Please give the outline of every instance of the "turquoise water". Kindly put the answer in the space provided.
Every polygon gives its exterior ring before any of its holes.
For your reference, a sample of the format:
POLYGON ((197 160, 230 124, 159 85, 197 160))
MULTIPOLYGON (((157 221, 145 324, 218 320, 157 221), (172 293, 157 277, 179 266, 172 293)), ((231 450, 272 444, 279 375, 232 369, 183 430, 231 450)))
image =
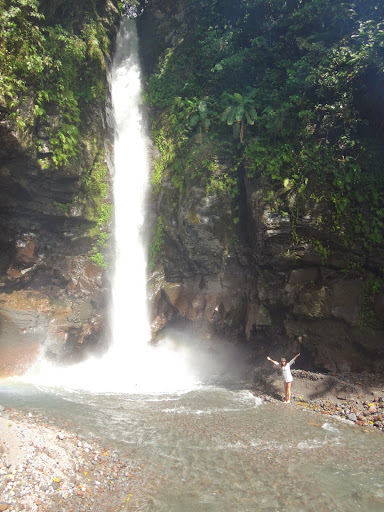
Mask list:
POLYGON ((203 385, 184 393, 142 394, 95 394, 37 387, 8 381, 0 387, 0 403, 5 406, 17 407, 49 417, 59 424, 66 421, 72 429, 89 438, 96 438, 115 445, 128 456, 140 461, 145 469, 148 491, 146 510, 159 512, 308 511, 349 511, 382 512, 384 508, 384 436, 373 429, 362 429, 348 424, 278 403, 263 402, 239 385, 203 385))

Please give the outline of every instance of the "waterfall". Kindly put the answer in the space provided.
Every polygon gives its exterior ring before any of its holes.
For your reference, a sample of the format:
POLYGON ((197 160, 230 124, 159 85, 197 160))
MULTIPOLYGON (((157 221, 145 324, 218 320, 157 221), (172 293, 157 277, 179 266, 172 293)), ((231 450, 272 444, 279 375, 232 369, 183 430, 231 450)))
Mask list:
POLYGON ((124 19, 117 38, 116 50, 112 68, 112 100, 115 129, 114 195, 115 257, 112 284, 112 308, 111 312, 112 338, 108 352, 101 358, 94 357, 79 364, 63 368, 55 366, 43 360, 27 374, 27 379, 41 385, 87 390, 94 392, 164 392, 190 389, 195 383, 187 366, 187 355, 184 348, 176 350, 167 342, 157 349, 149 345, 150 335, 146 291, 146 263, 147 259, 143 231, 145 216, 145 200, 149 171, 148 156, 141 99, 142 94, 136 25, 134 20, 124 19))
POLYGON ((110 380, 115 383, 114 388, 132 391, 141 390, 151 391, 170 390, 191 385, 183 354, 176 353, 164 347, 155 349, 148 344, 150 337, 146 290, 147 276, 146 270, 147 254, 145 248, 144 226, 145 216, 145 201, 149 171, 148 152, 143 114, 141 76, 138 45, 138 38, 135 21, 126 19, 122 23, 118 36, 112 71, 112 101, 115 124, 115 164, 114 187, 115 229, 116 258, 112 286, 112 346, 106 358, 111 371, 110 380))
POLYGON ((141 99, 142 95, 137 31, 134 20, 124 20, 118 35, 112 71, 112 101, 115 123, 115 166, 114 189, 115 229, 115 242, 116 250, 114 274, 112 284, 113 307, 112 316, 113 349, 123 355, 126 347, 132 350, 132 345, 142 346, 142 340, 149 340, 149 333, 146 302, 146 253, 144 249, 143 231, 145 194, 149 169, 145 134, 142 129, 144 124, 141 112, 141 99))

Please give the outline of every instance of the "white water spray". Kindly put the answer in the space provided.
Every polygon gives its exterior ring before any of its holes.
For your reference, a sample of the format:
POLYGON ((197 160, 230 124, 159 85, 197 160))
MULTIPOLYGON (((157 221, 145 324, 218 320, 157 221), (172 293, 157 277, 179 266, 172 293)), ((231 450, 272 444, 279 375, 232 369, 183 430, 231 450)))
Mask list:
POLYGON ((162 392, 186 390, 194 386, 194 381, 187 370, 185 353, 171 350, 165 347, 155 349, 148 344, 150 336, 146 294, 146 254, 143 236, 145 198, 149 171, 148 156, 142 116, 140 67, 138 53, 138 39, 135 22, 131 20, 124 20, 119 31, 112 71, 112 99, 115 123, 115 162, 114 185, 115 233, 116 258, 112 286, 112 342, 109 351, 100 359, 93 358, 77 365, 61 368, 42 360, 27 374, 27 380, 47 386, 64 386, 70 389, 84 389, 96 392, 162 392))
POLYGON ((135 345, 139 349, 143 346, 142 339, 149 339, 149 334, 146 304, 146 257, 142 235, 144 220, 144 204, 148 173, 147 149, 142 116, 140 111, 141 101, 141 92, 140 65, 138 57, 138 47, 137 34, 133 20, 124 22, 118 35, 116 52, 112 72, 112 101, 115 120, 115 166, 114 189, 116 261, 112 287, 113 301, 112 328, 114 349, 124 353, 124 347, 135 345))

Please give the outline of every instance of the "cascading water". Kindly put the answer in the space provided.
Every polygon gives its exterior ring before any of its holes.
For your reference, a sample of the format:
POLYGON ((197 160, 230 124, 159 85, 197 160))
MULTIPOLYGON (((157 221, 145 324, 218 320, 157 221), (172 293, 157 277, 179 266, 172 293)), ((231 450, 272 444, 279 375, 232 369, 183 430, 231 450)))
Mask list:
MULTIPOLYGON (((142 93, 137 31, 134 20, 124 20, 117 38, 117 44, 112 73, 112 99, 115 122, 115 166, 114 189, 116 257, 112 289, 113 300, 112 323, 112 346, 108 356, 113 380, 124 378, 123 390, 166 390, 190 385, 191 381, 183 361, 178 355, 166 349, 154 349, 148 345, 150 337, 146 292, 146 263, 147 259, 143 234, 145 215, 145 199, 149 167, 141 99, 142 93)), ((116 382, 117 388, 122 387, 116 382)))
MULTIPOLYGON (((126 487, 115 486, 104 465, 95 461, 95 475, 87 477, 87 489, 90 493, 101 483, 95 480, 98 469, 102 486, 108 484, 108 492, 120 501, 113 509, 165 512, 243 512, 254 511, 317 512, 321 511, 344 512, 355 510, 378 512, 384 510, 384 483, 382 433, 363 431, 325 415, 319 415, 284 404, 265 402, 255 397, 236 380, 231 387, 201 385, 192 390, 182 355, 150 347, 146 302, 145 252, 142 237, 147 169, 147 157, 140 113, 140 76, 137 55, 137 40, 133 22, 124 21, 121 28, 113 69, 112 89, 116 123, 115 173, 116 261, 113 283, 113 338, 109 352, 100 359, 93 359, 72 367, 58 368, 43 362, 35 367, 22 383, 11 379, 0 387, 0 405, 20 408, 61 425, 68 423, 86 439, 102 439, 102 446, 118 445, 127 461, 134 459, 141 464, 137 478, 128 472, 130 465, 117 470, 126 476, 126 487), (138 491, 130 487, 137 481, 138 491)), ((48 486, 38 490, 42 498, 52 496, 58 504, 59 492, 48 486)), ((6 487, 18 499, 16 483, 10 480, 6 487)), ((82 500, 83 496, 75 505, 76 510, 85 510, 82 500)), ((81 466, 81 458, 76 453, 69 454, 81 466)), ((50 440, 41 441, 43 454, 50 440)), ((76 492, 81 473, 80 468, 76 478, 76 492)), ((95 497, 93 510, 100 510, 95 497)), ((4 467, 2 475, 10 470, 4 467)))
POLYGON ((115 221, 115 243, 116 251, 112 289, 112 338, 109 351, 100 359, 92 358, 83 363, 65 368, 55 367, 43 360, 27 374, 27 379, 47 386, 63 386, 75 389, 85 389, 97 392, 144 392, 189 389, 194 381, 186 366, 184 352, 171 350, 165 346, 155 349, 149 345, 150 335, 146 294, 146 254, 143 233, 145 213, 145 199, 149 170, 141 97, 142 93, 138 49, 138 37, 134 20, 125 19, 121 24, 112 69, 112 99, 115 127, 114 201, 115 221))
POLYGON ((143 345, 142 341, 149 338, 149 334, 146 304, 146 257, 142 235, 144 219, 144 202, 148 171, 147 151, 141 111, 141 86, 137 34, 133 20, 124 22, 118 35, 116 52, 112 72, 112 98, 115 121, 115 167, 114 192, 116 257, 112 291, 113 297, 112 328, 114 349, 123 352, 127 346, 131 352, 134 346, 140 349, 143 345))

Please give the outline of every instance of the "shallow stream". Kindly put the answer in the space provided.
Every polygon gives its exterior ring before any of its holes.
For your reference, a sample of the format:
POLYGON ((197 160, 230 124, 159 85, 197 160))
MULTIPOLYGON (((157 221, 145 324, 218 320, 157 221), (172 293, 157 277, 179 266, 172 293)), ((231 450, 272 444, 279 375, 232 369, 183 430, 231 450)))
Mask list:
POLYGON ((373 430, 360 428, 310 412, 296 410, 294 405, 264 402, 234 382, 230 385, 200 385, 188 391, 173 393, 120 394, 115 393, 101 394, 37 387, 33 385, 9 381, 0 387, 0 403, 6 406, 17 407, 49 417, 57 424, 68 423, 71 428, 88 439, 97 438, 107 445, 111 443, 129 457, 144 465, 148 486, 148 511, 165 512, 178 512, 317 511, 346 511, 382 512, 384 508, 384 439, 382 434, 373 430))

